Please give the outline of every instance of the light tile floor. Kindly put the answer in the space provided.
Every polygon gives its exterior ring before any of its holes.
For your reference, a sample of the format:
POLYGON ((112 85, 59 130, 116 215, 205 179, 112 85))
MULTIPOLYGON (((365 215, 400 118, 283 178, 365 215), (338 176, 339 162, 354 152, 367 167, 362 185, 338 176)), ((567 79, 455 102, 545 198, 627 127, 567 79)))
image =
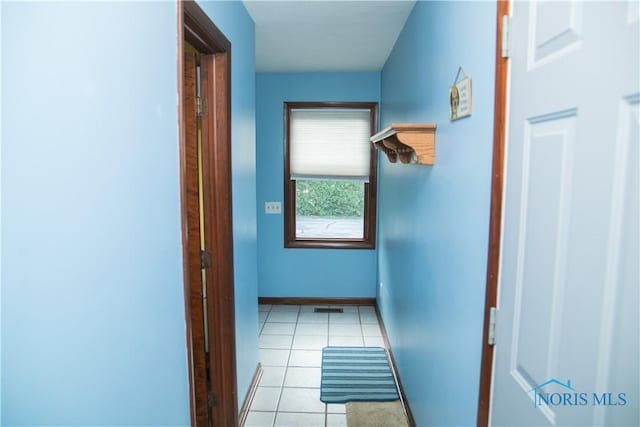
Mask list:
POLYGON ((245 427, 293 427, 304 426, 335 427, 346 426, 345 405, 331 404, 327 405, 320 401, 321 354, 324 346, 366 346, 385 347, 374 306, 335 306, 259 305, 260 335, 260 360, 263 372, 246 421, 245 427), (314 313, 314 307, 342 307, 345 313, 314 313))

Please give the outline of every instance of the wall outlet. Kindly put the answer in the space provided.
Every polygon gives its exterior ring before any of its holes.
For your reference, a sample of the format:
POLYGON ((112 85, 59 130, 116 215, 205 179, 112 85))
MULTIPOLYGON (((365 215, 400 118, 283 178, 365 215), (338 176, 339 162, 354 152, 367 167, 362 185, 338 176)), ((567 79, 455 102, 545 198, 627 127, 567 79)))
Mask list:
POLYGON ((268 214, 281 214, 281 202, 265 202, 265 213, 268 214))

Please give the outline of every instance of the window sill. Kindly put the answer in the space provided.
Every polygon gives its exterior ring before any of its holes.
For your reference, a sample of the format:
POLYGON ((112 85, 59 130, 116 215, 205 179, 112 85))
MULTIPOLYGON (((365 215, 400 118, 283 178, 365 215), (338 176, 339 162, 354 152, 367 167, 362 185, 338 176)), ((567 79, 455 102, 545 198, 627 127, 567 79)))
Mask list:
POLYGON ((348 241, 350 240, 314 239, 305 240, 300 239, 296 240, 290 241, 285 241, 285 248, 295 248, 302 249, 306 248, 313 249, 375 249, 375 242, 362 240, 356 240, 348 241))

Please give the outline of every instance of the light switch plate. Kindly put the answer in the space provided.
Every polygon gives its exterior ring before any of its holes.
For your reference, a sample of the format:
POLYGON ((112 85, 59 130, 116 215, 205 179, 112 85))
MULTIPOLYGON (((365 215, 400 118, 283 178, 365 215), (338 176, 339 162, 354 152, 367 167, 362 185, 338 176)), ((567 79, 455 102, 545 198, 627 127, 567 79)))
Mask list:
POLYGON ((265 213, 268 214, 280 214, 281 212, 281 202, 265 202, 265 213))

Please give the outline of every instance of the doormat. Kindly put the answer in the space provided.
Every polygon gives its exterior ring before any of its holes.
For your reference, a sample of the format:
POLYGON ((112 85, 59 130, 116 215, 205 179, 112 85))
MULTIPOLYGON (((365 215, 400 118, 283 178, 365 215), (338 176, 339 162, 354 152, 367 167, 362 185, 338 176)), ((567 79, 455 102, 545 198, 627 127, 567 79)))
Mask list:
POLYGON ((400 400, 389 402, 350 402, 346 404, 346 409, 347 427, 409 427, 409 423, 400 400))
POLYGON ((326 403, 341 403, 363 401, 379 402, 384 401, 391 401, 399 399, 396 383, 388 359, 386 349, 379 347, 324 347, 322 358, 321 393, 320 400, 326 403))

